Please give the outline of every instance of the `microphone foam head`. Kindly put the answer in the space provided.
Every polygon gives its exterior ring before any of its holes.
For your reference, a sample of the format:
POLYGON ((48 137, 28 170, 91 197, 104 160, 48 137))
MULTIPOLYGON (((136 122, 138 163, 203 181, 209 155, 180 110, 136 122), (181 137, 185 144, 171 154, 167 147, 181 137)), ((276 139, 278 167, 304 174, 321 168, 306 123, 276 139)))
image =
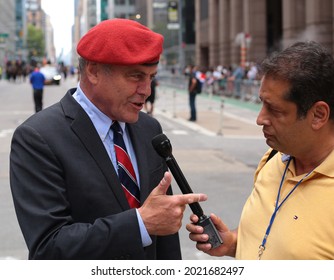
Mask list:
POLYGON ((164 158, 166 158, 172 155, 172 148, 171 144, 169 140, 165 134, 159 134, 152 139, 152 144, 154 148, 159 155, 164 158))

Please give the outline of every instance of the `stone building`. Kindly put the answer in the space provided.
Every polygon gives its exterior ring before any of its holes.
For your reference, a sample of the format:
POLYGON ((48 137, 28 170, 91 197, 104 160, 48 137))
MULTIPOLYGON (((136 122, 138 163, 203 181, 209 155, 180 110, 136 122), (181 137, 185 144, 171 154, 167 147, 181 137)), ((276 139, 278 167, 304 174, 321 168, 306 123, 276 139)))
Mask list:
POLYGON ((299 40, 313 40, 323 44, 334 52, 333 26, 334 10, 334 0, 195 0, 196 52, 196 64, 208 67, 216 67, 217 65, 234 66, 250 61, 256 62, 260 61, 270 52, 283 49, 292 43, 299 40))

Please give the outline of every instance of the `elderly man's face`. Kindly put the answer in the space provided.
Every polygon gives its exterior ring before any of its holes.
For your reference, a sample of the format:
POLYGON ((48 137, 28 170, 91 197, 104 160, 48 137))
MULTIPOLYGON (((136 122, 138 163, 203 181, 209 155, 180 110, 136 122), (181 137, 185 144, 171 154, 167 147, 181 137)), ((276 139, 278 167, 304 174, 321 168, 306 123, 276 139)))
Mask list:
POLYGON ((157 65, 149 66, 142 65, 128 66, 112 65, 107 71, 106 66, 100 65, 96 66, 100 68, 97 72, 98 77, 94 83, 93 89, 94 93, 89 96, 91 100, 101 111, 112 119, 124 122, 132 123, 138 121, 138 116, 144 105, 146 98, 150 95, 151 91, 150 87, 152 78, 157 74, 157 65))

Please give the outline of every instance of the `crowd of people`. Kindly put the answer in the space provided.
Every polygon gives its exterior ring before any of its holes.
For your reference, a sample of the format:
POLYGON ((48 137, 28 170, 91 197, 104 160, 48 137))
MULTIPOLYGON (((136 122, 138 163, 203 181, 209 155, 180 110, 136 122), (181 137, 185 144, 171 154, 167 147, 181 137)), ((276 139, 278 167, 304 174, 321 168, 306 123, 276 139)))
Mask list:
MULTIPOLYGON (((249 62, 244 66, 239 65, 235 67, 230 66, 228 67, 221 65, 207 69, 203 67, 196 66, 196 75, 202 83, 203 91, 209 94, 230 96, 239 99, 243 99, 247 100, 251 99, 255 100, 254 92, 251 86, 259 84, 258 65, 253 62, 249 62)), ((192 73, 194 67, 193 65, 189 65, 184 68, 183 73, 188 78, 192 73)))
POLYGON ((27 76, 31 73, 32 69, 30 64, 27 63, 23 60, 8 60, 5 65, 3 72, 4 75, 7 80, 15 83, 17 81, 26 81, 27 76))
MULTIPOLYGON (((249 100, 253 102, 260 102, 258 95, 258 91, 260 83, 258 72, 258 66, 254 63, 247 63, 246 68, 241 65, 234 68, 231 67, 227 68, 220 65, 215 68, 205 69, 196 65, 188 65, 183 70, 183 74, 188 80, 187 87, 189 98, 190 115, 188 120, 193 122, 197 121, 196 96, 204 91, 207 94, 226 96, 247 101, 249 100)), ((175 70, 171 73, 175 76, 175 70)))
MULTIPOLYGON (((0 79, 4 79, 9 81, 13 83, 20 82, 25 82, 29 76, 35 69, 38 64, 49 64, 52 62, 48 61, 41 63, 37 63, 36 61, 32 61, 29 63, 24 60, 20 59, 13 59, 6 62, 4 66, 0 66, 0 79)), ((61 73, 64 79, 69 75, 73 76, 77 74, 77 70, 75 66, 68 67, 64 62, 60 62, 57 66, 59 73, 61 73)))

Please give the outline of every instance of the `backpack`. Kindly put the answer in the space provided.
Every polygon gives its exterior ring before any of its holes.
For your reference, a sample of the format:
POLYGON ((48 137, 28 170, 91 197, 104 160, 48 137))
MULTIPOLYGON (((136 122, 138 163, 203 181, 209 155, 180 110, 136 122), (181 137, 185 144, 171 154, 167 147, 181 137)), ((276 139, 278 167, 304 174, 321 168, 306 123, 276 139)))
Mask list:
POLYGON ((197 78, 196 79, 196 93, 199 94, 202 92, 202 87, 203 83, 197 78))

